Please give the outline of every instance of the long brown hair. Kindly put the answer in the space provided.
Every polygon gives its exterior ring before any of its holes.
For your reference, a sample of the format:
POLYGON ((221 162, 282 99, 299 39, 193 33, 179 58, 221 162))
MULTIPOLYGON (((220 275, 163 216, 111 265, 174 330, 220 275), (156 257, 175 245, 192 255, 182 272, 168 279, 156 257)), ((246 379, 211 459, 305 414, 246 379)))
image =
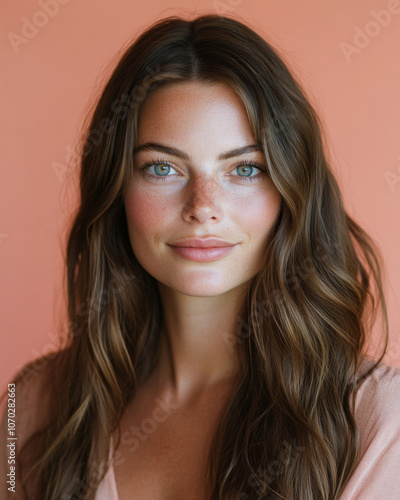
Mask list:
POLYGON ((65 498, 92 500, 101 477, 98 464, 107 464, 109 440, 125 408, 157 363, 162 309, 155 280, 141 267, 131 249, 123 200, 132 165, 141 105, 149 94, 165 85, 183 82, 223 83, 235 91, 244 103, 255 138, 263 147, 272 180, 282 196, 282 205, 265 250, 263 268, 251 281, 246 300, 238 314, 238 330, 228 341, 239 347, 246 369, 225 409, 209 453, 207 493, 209 500, 278 498, 296 500, 337 500, 359 459, 359 438, 354 417, 354 397, 361 381, 379 365, 387 346, 388 322, 382 286, 380 253, 375 243, 344 209, 340 191, 327 160, 321 124, 299 84, 294 79, 283 60, 267 41, 241 22, 228 17, 207 15, 191 20, 171 16, 156 23, 127 48, 105 86, 85 129, 80 168, 80 204, 69 232, 66 255, 66 282, 68 297, 69 334, 65 345, 51 365, 54 391, 50 424, 30 440, 20 454, 28 498, 46 500, 65 498), (379 303, 382 307, 386 337, 379 361, 366 363, 365 346, 379 303))

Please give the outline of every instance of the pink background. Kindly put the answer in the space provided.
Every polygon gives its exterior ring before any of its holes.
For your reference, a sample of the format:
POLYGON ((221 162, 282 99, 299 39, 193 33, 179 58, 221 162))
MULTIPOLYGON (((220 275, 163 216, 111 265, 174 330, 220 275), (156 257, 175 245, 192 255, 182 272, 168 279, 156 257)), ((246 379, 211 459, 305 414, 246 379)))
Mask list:
POLYGON ((115 0, 111 2, 92 0, 20 0, 14 3, 9 0, 1 3, 1 53, 4 78, 1 83, 1 139, 2 173, 0 187, 0 284, 1 324, 0 391, 23 363, 53 349, 61 331, 58 319, 62 314, 61 282, 66 223, 74 205, 73 149, 77 144, 83 119, 107 75, 111 62, 117 60, 122 47, 153 22, 168 15, 201 14, 215 12, 236 16, 265 36, 280 50, 304 86, 325 123, 333 166, 343 191, 348 212, 375 238, 382 249, 386 267, 385 285, 390 322, 390 338, 386 362, 400 366, 400 319, 399 315, 400 267, 398 258, 400 206, 400 146, 398 138, 400 109, 400 67, 398 63, 400 44, 400 1, 394 0, 301 0, 209 0, 195 1, 115 0))

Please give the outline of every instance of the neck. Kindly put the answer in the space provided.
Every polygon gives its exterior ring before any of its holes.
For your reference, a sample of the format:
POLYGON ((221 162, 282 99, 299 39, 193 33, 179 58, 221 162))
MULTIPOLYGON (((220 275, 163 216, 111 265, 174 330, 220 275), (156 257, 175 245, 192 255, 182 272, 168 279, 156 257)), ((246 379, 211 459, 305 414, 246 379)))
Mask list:
POLYGON ((234 383, 242 372, 237 331, 242 324, 239 312, 245 298, 247 284, 229 291, 221 295, 209 297, 195 297, 182 294, 171 289, 159 283, 159 288, 163 310, 163 318, 158 365, 155 371, 158 382, 177 400, 186 400, 210 388, 234 383))

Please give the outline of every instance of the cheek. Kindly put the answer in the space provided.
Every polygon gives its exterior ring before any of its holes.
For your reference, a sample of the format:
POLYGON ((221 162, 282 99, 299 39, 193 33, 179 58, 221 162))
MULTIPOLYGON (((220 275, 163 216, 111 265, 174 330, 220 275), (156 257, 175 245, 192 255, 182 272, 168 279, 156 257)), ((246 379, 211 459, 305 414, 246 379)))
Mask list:
POLYGON ((251 196, 247 196, 236 200, 235 206, 236 220, 248 233, 252 238, 263 239, 268 233, 275 221, 279 212, 281 201, 281 194, 274 188, 261 191, 257 193, 253 192, 251 196))
POLYGON ((131 237, 138 233, 142 235, 151 230, 154 231, 165 219, 160 215, 166 213, 167 204, 163 198, 159 196, 155 196, 143 190, 137 189, 133 189, 127 192, 125 199, 125 207, 129 230, 131 237))

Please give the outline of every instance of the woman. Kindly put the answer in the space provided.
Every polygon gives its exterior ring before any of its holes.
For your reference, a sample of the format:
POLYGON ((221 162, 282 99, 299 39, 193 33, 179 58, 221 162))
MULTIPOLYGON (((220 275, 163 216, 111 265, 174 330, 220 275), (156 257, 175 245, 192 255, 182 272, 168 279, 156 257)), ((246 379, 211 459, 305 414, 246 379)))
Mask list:
POLYGON ((315 499, 398 498, 400 485, 395 469, 400 457, 400 426, 395 411, 400 402, 400 370, 381 363, 387 344, 387 319, 378 251, 366 232, 345 212, 339 190, 325 156, 319 122, 309 102, 281 59, 268 43, 241 22, 208 14, 191 21, 168 17, 148 29, 125 52, 104 89, 88 125, 81 157, 81 203, 68 235, 67 256, 69 335, 65 348, 43 360, 40 371, 31 364, 15 379, 17 408, 17 472, 21 498, 38 499, 236 499, 315 499), (363 350, 379 303, 382 307, 386 338, 382 354, 377 361, 368 360, 363 350))

